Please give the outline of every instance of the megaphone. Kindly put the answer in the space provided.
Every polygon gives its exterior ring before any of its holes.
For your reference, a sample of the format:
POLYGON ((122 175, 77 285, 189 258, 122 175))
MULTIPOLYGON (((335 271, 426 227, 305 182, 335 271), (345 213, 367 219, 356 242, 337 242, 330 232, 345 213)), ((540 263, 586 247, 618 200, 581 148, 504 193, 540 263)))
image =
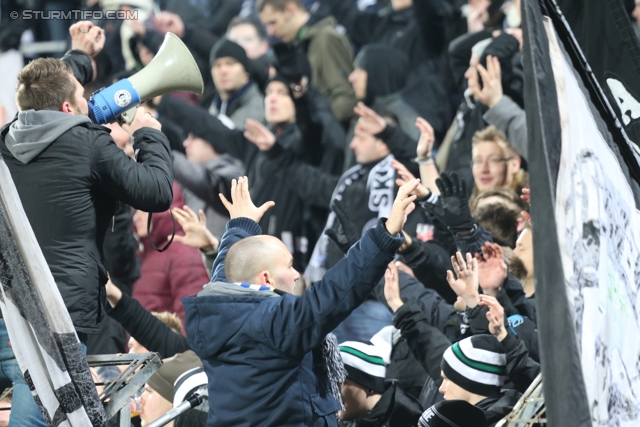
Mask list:
POLYGON ((127 79, 123 79, 108 87, 101 89, 93 94, 88 102, 90 119, 97 124, 103 124, 112 123, 119 119, 129 124, 133 119, 138 105, 143 102, 156 96, 175 91, 191 92, 199 95, 203 94, 204 86, 202 76, 196 63, 190 52, 177 35, 168 32, 155 58, 144 69, 127 79))

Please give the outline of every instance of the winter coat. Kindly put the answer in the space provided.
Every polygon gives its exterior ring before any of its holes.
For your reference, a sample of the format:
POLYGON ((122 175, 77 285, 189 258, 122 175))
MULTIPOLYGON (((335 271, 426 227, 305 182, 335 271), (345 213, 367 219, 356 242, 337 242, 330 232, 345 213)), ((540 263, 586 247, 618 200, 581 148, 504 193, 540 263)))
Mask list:
MULTIPOLYGON (((337 426, 336 413, 341 407, 332 395, 330 383, 324 368, 322 351, 319 347, 327 334, 361 304, 383 276, 387 265, 402 242, 402 237, 389 235, 382 220, 349 250, 348 256, 325 275, 322 281, 315 283, 301 296, 264 291, 261 296, 257 290, 251 296, 241 292, 241 287, 224 283, 212 283, 197 297, 185 298, 187 337, 192 348, 202 360, 209 379, 210 410, 207 426, 258 426, 262 427, 337 426), (220 290, 237 287, 234 296, 220 290)), ((220 253, 214 266, 213 281, 227 281, 224 272, 224 260, 229 247, 242 238, 260 234, 260 226, 247 218, 238 218, 230 221, 221 243, 220 253)))
POLYGON ((354 114, 353 110, 356 104, 355 94, 351 85, 348 81, 348 77, 353 69, 353 53, 351 45, 347 37, 336 30, 336 20, 332 17, 328 17, 316 23, 302 28, 293 44, 300 47, 307 55, 312 71, 312 80, 314 84, 330 101, 333 113, 338 120, 343 121, 349 120, 354 114))
POLYGON ((133 134, 134 148, 138 153, 137 162, 129 158, 115 144, 107 128, 92 124, 86 116, 74 116, 57 111, 39 110, 28 110, 19 113, 18 117, 0 130, 0 152, 10 171, 27 216, 77 331, 84 333, 95 333, 102 318, 107 274, 102 261, 103 243, 106 231, 112 224, 118 200, 137 208, 155 212, 166 210, 171 202, 172 164, 168 141, 160 131, 144 127, 133 134))
POLYGON ((413 397, 404 392, 394 381, 388 381, 384 384, 386 388, 377 404, 362 418, 355 423, 355 427, 414 427, 418 425, 418 421, 424 410, 421 404, 413 397))
POLYGON ((245 86, 232 93, 228 101, 222 101, 218 95, 215 96, 209 108, 209 113, 214 116, 223 115, 227 116, 233 123, 236 129, 244 130, 246 118, 250 118, 262 123, 265 118, 264 97, 254 82, 250 81, 245 86))
POLYGON ((226 153, 202 164, 191 163, 184 154, 174 151, 173 155, 174 163, 174 177, 184 190, 186 203, 196 212, 201 208, 205 213, 207 221, 207 226, 214 236, 222 236, 228 219, 228 212, 222 203, 219 194, 223 194, 229 199, 232 179, 236 179, 244 174, 244 170, 239 161, 226 153))
MULTIPOLYGON (((165 252, 160 252, 152 247, 151 240, 158 249, 164 247, 168 241, 168 236, 172 235, 174 225, 170 211, 166 211, 152 215, 150 235, 141 239, 142 249, 139 254, 141 262, 141 276, 134 285, 133 296, 149 311, 161 312, 166 311, 177 314, 184 323, 184 309, 182 305, 182 297, 197 294, 209 280, 199 252, 195 249, 174 241, 165 252)), ((174 184, 174 199, 171 207, 184 207, 184 200, 178 186, 174 184)), ((184 234, 181 227, 175 220, 175 230, 177 234, 184 234)))

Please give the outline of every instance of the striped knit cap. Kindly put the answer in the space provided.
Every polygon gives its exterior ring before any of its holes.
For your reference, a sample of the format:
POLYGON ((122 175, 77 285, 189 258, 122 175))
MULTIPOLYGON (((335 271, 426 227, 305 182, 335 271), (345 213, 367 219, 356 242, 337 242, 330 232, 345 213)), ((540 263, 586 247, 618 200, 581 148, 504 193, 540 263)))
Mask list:
POLYGON ((441 368, 445 375, 451 382, 468 391, 483 396, 490 396, 499 394, 506 377, 506 356, 499 341, 492 335, 485 334, 481 335, 475 335, 455 343, 445 351, 441 364, 441 368))
POLYGON ((385 388, 385 378, 386 370, 381 351, 373 345, 352 341, 341 343, 339 348, 347 374, 347 378, 362 387, 380 393, 384 392, 385 388))

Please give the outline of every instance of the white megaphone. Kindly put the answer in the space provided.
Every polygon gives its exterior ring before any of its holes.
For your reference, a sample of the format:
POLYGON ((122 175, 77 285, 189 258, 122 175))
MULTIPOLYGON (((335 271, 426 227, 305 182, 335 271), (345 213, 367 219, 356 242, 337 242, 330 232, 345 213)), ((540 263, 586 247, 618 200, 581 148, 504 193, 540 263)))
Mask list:
POLYGON ((89 101, 89 116, 94 123, 101 124, 112 123, 119 119, 130 124, 134 117, 139 104, 156 96, 175 91, 189 92, 201 95, 204 89, 203 79, 198 67, 190 52, 178 36, 172 33, 167 33, 162 45, 152 61, 144 69, 127 79, 123 79, 108 87, 101 89, 93 94, 89 101))

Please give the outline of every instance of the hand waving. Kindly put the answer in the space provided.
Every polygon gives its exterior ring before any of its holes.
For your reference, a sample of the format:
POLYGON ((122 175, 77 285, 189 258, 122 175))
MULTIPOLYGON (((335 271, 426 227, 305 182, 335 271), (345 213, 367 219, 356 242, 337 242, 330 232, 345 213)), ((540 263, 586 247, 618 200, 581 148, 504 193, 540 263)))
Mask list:
POLYGON ((461 297, 469 308, 475 307, 478 302, 478 261, 469 253, 466 254, 466 262, 460 252, 456 252, 456 256, 451 257, 452 266, 455 272, 456 277, 451 270, 447 270, 447 281, 456 294, 461 297))
POLYGON ((219 196, 229 213, 231 219, 242 217, 245 217, 251 219, 256 222, 259 222, 266 211, 276 205, 273 201, 266 202, 261 207, 256 207, 251 199, 249 189, 248 178, 246 177, 240 177, 237 181, 232 179, 231 197, 232 201, 230 203, 224 195, 220 193, 219 196))
POLYGON ((383 117, 382 117, 372 109, 368 107, 362 102, 358 102, 358 103, 354 109, 354 112, 361 118, 360 123, 364 125, 368 133, 375 135, 381 132, 386 128, 387 124, 383 117))
POLYGON ((435 181, 440 191, 440 196, 435 203, 424 203, 423 206, 426 210, 446 225, 447 225, 452 232, 458 232, 471 230, 474 226, 474 220, 471 214, 468 202, 466 185, 463 179, 462 181, 454 171, 449 174, 444 173, 435 181))
MULTIPOLYGON (((400 187, 406 183, 417 178, 400 162, 393 158, 391 161, 393 168, 397 171, 400 178, 396 179, 396 184, 400 187)), ((416 188, 412 194, 416 195, 418 199, 428 196, 430 192, 421 182, 416 188)))
POLYGON ((414 179, 402 185, 398 191, 397 195, 392 207, 391 212, 385 224, 387 231, 394 236, 398 234, 402 229, 407 219, 407 216, 414 210, 415 206, 413 202, 416 198, 416 196, 412 194, 420 183, 420 179, 414 179))
POLYGON ((503 91, 501 77, 501 72, 500 63, 497 57, 489 55, 487 58, 487 68, 485 69, 482 65, 478 64, 477 71, 482 79, 483 86, 481 89, 478 79, 472 79, 469 86, 472 91, 474 96, 483 104, 490 108, 494 107, 503 96, 503 91))
POLYGON ((435 135, 434 130, 428 121, 420 117, 418 117, 416 121, 416 126, 420 132, 420 138, 417 147, 417 157, 421 159, 425 159, 432 156, 432 151, 433 145, 435 141, 435 135))
POLYGON ((245 138, 254 144, 262 151, 267 151, 272 148, 276 141, 275 135, 263 124, 255 120, 248 118, 245 123, 245 130, 244 134, 245 138))
POLYGON ((394 313, 404 304, 400 295, 400 285, 398 268, 392 260, 389 264, 384 277, 385 277, 384 296, 389 306, 394 313))
POLYGON ((484 294, 496 297, 499 290, 506 277, 508 271, 501 245, 487 241, 481 249, 482 256, 476 252, 476 258, 478 263, 479 275, 479 284, 482 289, 484 294))
POLYGON ((189 246, 208 251, 213 251, 218 249, 219 245, 219 240, 206 228, 206 218, 203 211, 199 209, 199 217, 189 207, 185 205, 183 210, 177 207, 172 209, 175 218, 181 226, 185 233, 184 237, 177 234, 174 238, 175 241, 189 246))
POLYGON ((486 295, 480 295, 480 301, 478 304, 482 306, 487 306, 489 310, 486 315, 487 319, 489 322, 489 329, 492 335, 494 335, 501 342, 507 335, 504 318, 504 310, 496 298, 486 295))

